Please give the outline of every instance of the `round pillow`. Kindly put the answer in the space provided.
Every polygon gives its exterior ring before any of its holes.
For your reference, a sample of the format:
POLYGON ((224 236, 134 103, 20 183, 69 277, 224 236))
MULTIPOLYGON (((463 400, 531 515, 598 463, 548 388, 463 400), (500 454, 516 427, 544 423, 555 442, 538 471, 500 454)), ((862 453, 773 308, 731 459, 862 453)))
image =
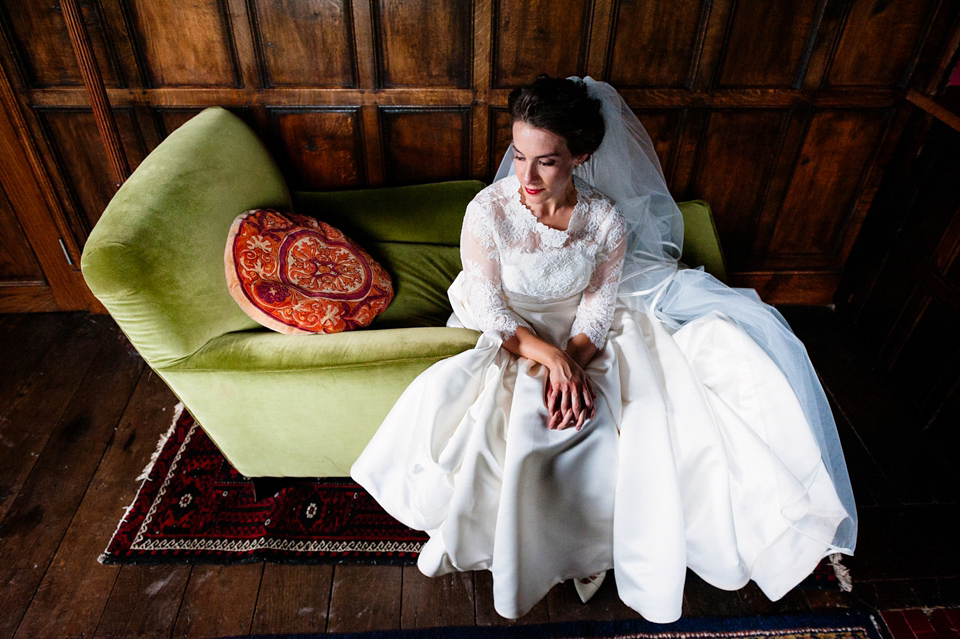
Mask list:
POLYGON ((231 295, 251 318, 266 327, 287 334, 316 333, 335 333, 369 325, 377 315, 388 306, 393 296, 393 287, 388 273, 361 248, 341 232, 328 224, 307 216, 266 209, 246 211, 234 220, 228 237, 225 254, 225 271, 231 295))

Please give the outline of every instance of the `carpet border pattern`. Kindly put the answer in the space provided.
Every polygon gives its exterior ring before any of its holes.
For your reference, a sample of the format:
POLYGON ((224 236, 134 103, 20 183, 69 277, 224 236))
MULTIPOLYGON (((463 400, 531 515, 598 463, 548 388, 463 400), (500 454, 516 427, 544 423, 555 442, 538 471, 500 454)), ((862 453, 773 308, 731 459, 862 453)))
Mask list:
POLYGON ((328 634, 296 634, 237 636, 222 639, 356 639, 568 639, 580 638, 603 639, 801 639, 883 639, 882 624, 874 615, 855 610, 828 613, 745 617, 705 617, 683 618, 672 624, 657 624, 641 619, 618 621, 591 621, 498 627, 453 627, 328 634))
MULTIPOLYGON (((426 538, 423 532, 410 531, 406 539, 379 540, 303 539, 263 536, 235 540, 185 536, 171 539, 160 539, 149 535, 150 528, 164 503, 184 454, 194 437, 207 437, 199 425, 181 406, 176 407, 171 428, 161 439, 150 463, 138 479, 143 479, 136 496, 126 511, 108 545, 98 559, 101 564, 158 563, 240 563, 264 561, 306 564, 343 562, 377 564, 409 564, 414 562, 426 538)), ((348 478, 323 478, 316 481, 329 487, 359 493, 363 490, 348 478)), ((395 527, 406 529, 397 522, 395 527)))

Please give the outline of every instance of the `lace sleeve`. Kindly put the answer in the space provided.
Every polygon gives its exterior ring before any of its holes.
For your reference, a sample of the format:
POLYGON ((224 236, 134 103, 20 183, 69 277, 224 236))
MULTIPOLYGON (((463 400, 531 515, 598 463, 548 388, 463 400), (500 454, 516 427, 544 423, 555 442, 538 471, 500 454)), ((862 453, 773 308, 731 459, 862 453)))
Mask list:
POLYGON ((467 208, 461 235, 461 257, 466 286, 466 297, 473 310, 480 330, 484 332, 491 330, 498 332, 505 341, 514 335, 520 323, 507 307, 502 294, 499 253, 494 238, 493 220, 490 213, 475 202, 471 202, 467 208))
POLYGON ((598 349, 602 349, 613 317, 625 253, 626 242, 624 221, 618 210, 614 209, 601 245, 596 255, 596 265, 589 284, 583 294, 571 331, 571 337, 584 333, 598 349))

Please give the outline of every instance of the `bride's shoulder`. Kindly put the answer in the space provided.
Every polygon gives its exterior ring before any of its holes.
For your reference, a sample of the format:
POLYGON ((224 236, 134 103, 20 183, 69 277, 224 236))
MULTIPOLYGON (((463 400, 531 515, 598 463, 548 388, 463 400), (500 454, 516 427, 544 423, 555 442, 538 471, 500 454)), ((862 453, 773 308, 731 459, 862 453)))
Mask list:
POLYGON ((615 226, 624 224, 621 213, 612 200, 593 186, 578 176, 574 176, 575 184, 578 192, 586 205, 591 217, 601 226, 615 226))
POLYGON ((471 203, 474 207, 478 206, 491 212, 503 210, 508 204, 511 198, 518 192, 519 186, 519 182, 516 177, 511 175, 493 183, 478 192, 471 203))

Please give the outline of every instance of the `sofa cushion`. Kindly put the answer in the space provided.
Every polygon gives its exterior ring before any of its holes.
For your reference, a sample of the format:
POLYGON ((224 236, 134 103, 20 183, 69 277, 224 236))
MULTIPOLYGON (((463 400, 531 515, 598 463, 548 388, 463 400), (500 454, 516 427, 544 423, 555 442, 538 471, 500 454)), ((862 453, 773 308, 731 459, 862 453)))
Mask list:
POLYGON ((378 242, 371 245, 371 253, 380 260, 393 279, 395 296, 389 307, 374 320, 370 328, 385 328, 435 326, 444 326, 452 311, 447 290, 461 269, 460 248, 435 244, 378 242))
POLYGON ((377 315, 388 306, 393 296, 393 288, 388 273, 360 247, 332 226, 310 217, 268 209, 258 209, 243 213, 236 218, 229 232, 225 252, 225 270, 230 293, 245 312, 254 320, 270 329, 287 334, 310 333, 335 333, 369 325, 377 315))

